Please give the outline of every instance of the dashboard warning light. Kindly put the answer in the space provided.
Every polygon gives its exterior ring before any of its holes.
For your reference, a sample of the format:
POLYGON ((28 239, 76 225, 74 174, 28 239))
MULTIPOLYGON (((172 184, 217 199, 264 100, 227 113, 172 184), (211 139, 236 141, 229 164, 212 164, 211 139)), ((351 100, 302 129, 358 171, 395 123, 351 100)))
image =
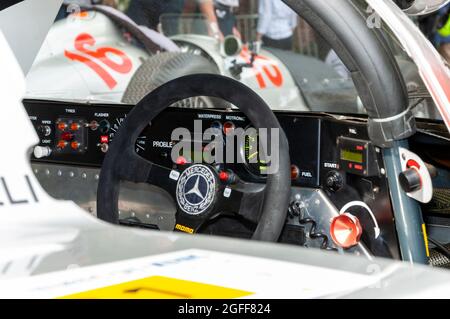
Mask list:
POLYGON ((363 229, 360 222, 358 218, 353 215, 349 213, 345 213, 336 217, 332 220, 330 228, 330 232, 332 239, 337 246, 344 248, 351 248, 359 243, 363 232, 363 229))
POLYGON ((421 164, 417 163, 417 161, 411 159, 407 161, 406 167, 409 168, 416 167, 414 168, 420 169, 420 165, 421 164))
POLYGON ((223 131, 225 135, 227 135, 232 134, 235 129, 235 125, 231 122, 228 122, 224 123, 223 127, 223 131))

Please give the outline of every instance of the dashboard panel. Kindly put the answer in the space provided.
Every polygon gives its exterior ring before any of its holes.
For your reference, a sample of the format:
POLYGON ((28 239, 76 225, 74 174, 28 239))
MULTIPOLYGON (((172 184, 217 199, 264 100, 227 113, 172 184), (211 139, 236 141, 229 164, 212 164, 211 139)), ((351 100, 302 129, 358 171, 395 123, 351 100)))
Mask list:
MULTIPOLYGON (((371 252, 377 256, 399 258, 399 253, 388 186, 384 170, 382 153, 368 139, 365 119, 358 118, 337 118, 328 114, 275 112, 289 142, 293 176, 292 183, 292 202, 309 196, 311 200, 301 204, 309 207, 310 216, 320 229, 319 220, 326 226, 334 215, 325 213, 330 208, 324 204, 329 201, 336 211, 332 214, 338 214, 339 209, 353 202, 361 202, 371 209, 369 213, 356 206, 346 209, 359 218, 364 226, 363 240, 371 252)), ((108 149, 126 116, 133 106, 128 105, 84 104, 31 100, 25 100, 24 105, 39 137, 40 143, 34 149, 31 161, 40 167, 75 167, 71 171, 80 170, 99 169, 108 149)), ((172 130, 182 127, 191 132, 195 131, 194 125, 201 125, 203 130, 212 128, 225 135, 229 128, 247 128, 252 125, 241 112, 234 110, 198 110, 174 108, 168 108, 156 117, 144 130, 137 140, 135 146, 136 153, 153 162, 170 168, 174 166, 171 156, 171 150, 178 141, 172 139, 172 130)), ((258 173, 247 164, 231 164, 221 164, 220 169, 231 170, 244 181, 265 183, 264 175, 258 173)), ((298 217, 289 216, 287 226, 307 229, 309 226, 299 224, 298 217)), ((91 194, 90 202, 95 201, 95 194, 91 194)), ((41 178, 49 181, 48 175, 41 178)), ((55 189, 59 184, 51 183, 55 189)), ((237 152, 249 152, 244 149, 237 152)))
MULTIPOLYGON (((48 149, 43 152, 45 156, 33 156, 33 160, 41 162, 100 167, 110 144, 132 106, 122 105, 114 105, 70 104, 28 100, 23 103, 40 138, 39 147, 48 149), (75 124, 79 123, 75 131, 70 129, 75 124), (82 142, 78 136, 83 136, 82 142), (74 142, 76 147, 71 147, 74 142)), ((185 128, 194 135, 194 121, 201 121, 202 131, 212 127, 225 131, 228 124, 237 130, 237 128, 247 129, 251 124, 243 114, 236 112, 212 110, 196 112, 186 109, 179 109, 171 108, 156 117, 153 122, 142 133, 136 141, 135 148, 137 154, 155 163, 168 167, 174 166, 171 156, 171 150, 177 141, 172 139, 172 132, 177 128, 185 128)), ((293 116, 287 113, 278 115, 280 123, 285 130, 288 139, 296 142, 302 148, 291 148, 292 164, 299 168, 298 179, 294 180, 294 185, 315 187, 319 186, 320 139, 320 117, 303 117, 293 116), (305 134, 298 134, 301 130, 305 134)), ((230 165, 226 168, 235 170, 242 179, 249 181, 263 180, 263 176, 256 174, 246 165, 230 165)), ((236 150, 237 153, 245 150, 236 150)))

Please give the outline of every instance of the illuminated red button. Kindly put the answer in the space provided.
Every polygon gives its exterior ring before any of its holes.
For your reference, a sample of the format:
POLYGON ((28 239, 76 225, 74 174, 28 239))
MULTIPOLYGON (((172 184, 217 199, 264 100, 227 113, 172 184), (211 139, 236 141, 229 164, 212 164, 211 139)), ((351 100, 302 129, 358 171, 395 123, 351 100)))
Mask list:
POLYGON ((57 148, 62 149, 63 149, 67 146, 67 142, 63 140, 60 140, 57 144, 57 148))
POLYGON ((100 143, 109 143, 109 137, 106 135, 104 135, 100 137, 100 143))
POLYGON ((409 168, 410 168, 414 167, 420 169, 420 164, 418 163, 414 160, 408 160, 406 165, 408 169, 409 168))
POLYGON ((71 144, 71 148, 74 150, 78 150, 80 146, 80 145, 77 141, 73 141, 71 144))
POLYGON ((176 164, 179 165, 186 165, 187 163, 187 161, 185 157, 181 156, 179 156, 176 161, 176 164))
POLYGON ((219 173, 219 179, 224 182, 227 182, 230 178, 230 174, 227 172, 223 171, 219 173))
POLYGON ((72 123, 70 126, 70 130, 75 131, 79 130, 80 128, 80 124, 76 123, 72 123))
POLYGON ((358 164, 355 164, 354 167, 356 170, 362 170, 360 171, 364 170, 363 166, 358 164))
POLYGON ((227 171, 223 171, 219 172, 219 180, 227 184, 233 184, 236 182, 237 178, 233 171, 229 170, 227 171))
POLYGON ((362 146, 356 146, 356 150, 361 151, 365 150, 364 149, 364 147, 362 146))
POLYGON ((64 122, 59 122, 57 125, 57 126, 60 131, 64 131, 67 127, 67 124, 64 122))
POLYGON ((229 135, 229 134, 233 133, 233 132, 235 129, 235 125, 231 122, 226 122, 223 126, 223 130, 225 134, 225 135, 229 135))

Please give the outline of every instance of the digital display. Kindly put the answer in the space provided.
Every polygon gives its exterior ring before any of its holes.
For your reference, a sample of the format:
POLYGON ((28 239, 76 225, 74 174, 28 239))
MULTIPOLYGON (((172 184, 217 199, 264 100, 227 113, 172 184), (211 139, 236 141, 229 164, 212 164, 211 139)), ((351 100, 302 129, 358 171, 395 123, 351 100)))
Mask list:
POLYGON ((352 151, 345 149, 341 149, 341 153, 340 156, 341 160, 350 162, 363 163, 363 153, 359 152, 352 151))

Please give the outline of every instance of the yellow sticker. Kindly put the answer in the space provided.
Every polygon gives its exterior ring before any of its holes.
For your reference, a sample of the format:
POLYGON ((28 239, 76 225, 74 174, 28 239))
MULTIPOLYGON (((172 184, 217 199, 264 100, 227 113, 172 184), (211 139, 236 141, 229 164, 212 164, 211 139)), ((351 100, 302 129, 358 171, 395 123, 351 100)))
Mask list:
POLYGON ((194 233, 194 229, 190 228, 189 227, 178 224, 176 224, 175 229, 176 229, 183 232, 192 234, 194 233))
POLYGON ((430 257, 429 245, 427 233, 426 229, 426 225, 424 224, 422 224, 422 227, 424 239, 426 251, 427 257, 430 257))
POLYGON ((83 292, 62 297, 64 299, 221 299, 238 298, 251 295, 254 293, 245 291, 222 287, 218 286, 195 282, 177 279, 161 276, 154 276, 146 278, 83 292))

